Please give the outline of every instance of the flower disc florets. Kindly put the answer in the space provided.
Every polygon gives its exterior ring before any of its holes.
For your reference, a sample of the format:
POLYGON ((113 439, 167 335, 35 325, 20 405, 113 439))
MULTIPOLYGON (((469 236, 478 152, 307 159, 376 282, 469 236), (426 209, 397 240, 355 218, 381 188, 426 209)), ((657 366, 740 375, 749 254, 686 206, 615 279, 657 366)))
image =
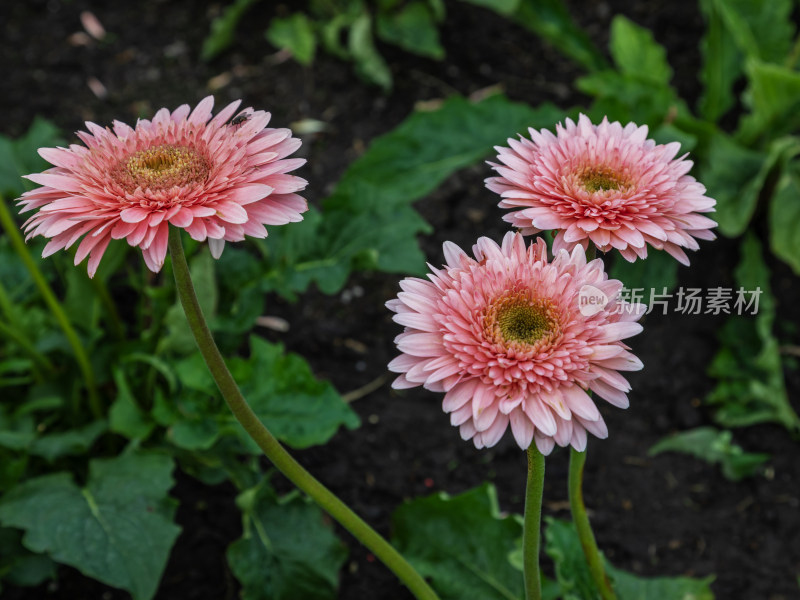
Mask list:
POLYGON ((648 128, 630 123, 623 127, 619 122, 609 123, 606 119, 594 126, 585 115, 581 115, 577 124, 567 118, 564 126, 557 125, 556 132, 529 130, 531 139, 508 140, 509 147, 497 147, 499 164, 490 163, 499 176, 486 179, 487 187, 503 196, 499 206, 513 211, 503 218, 527 235, 546 230, 558 231, 552 248, 570 250, 578 243, 586 250, 590 241, 601 251, 616 249, 629 261, 647 257, 647 245, 666 251, 686 265, 689 261, 683 249, 698 249, 697 239, 715 239, 711 230, 717 223, 702 214, 712 211, 716 201, 705 196, 705 188, 688 174, 692 163, 683 157, 675 158, 680 147, 678 143, 659 145, 647 138, 648 128))
POLYGON ((123 238, 141 249, 148 268, 157 273, 165 261, 169 225, 185 229, 197 241, 208 241, 213 256, 219 257, 226 241, 241 241, 245 236, 266 237, 265 225, 280 225, 301 220, 308 203, 295 193, 305 188, 306 180, 287 174, 304 164, 304 159, 285 159, 299 148, 301 141, 292 137, 290 129, 268 129, 269 113, 248 109, 232 120, 241 101, 233 102, 212 118, 213 98, 207 97, 192 112, 187 104, 172 112, 161 108, 152 120, 139 120, 134 129, 116 120, 111 129, 87 122, 88 132, 77 133, 86 146, 73 145, 68 148, 41 148, 38 153, 55 167, 27 177, 42 186, 24 194, 20 200, 22 212, 39 209, 24 225, 28 237, 40 235, 51 239, 45 247, 44 256, 69 247, 82 238, 75 256, 76 265, 89 255, 88 270, 92 277, 110 240, 123 238))
POLYGON ((600 438, 608 436, 606 426, 587 389, 618 407, 627 407, 629 384, 617 371, 640 369, 641 363, 620 340, 639 333, 641 326, 634 322, 643 314, 643 305, 625 303, 618 297, 623 284, 607 277, 600 259, 587 263, 583 249, 578 245, 570 255, 563 249, 549 262, 545 243, 539 238, 527 249, 521 234, 508 233, 500 246, 484 237, 474 246, 474 260, 452 243, 445 244, 446 267, 429 275, 430 281, 413 278, 403 280, 398 298, 386 304, 396 314, 394 320, 406 328, 395 340, 401 353, 388 367, 401 375, 393 382, 396 389, 421 385, 433 391, 445 392, 443 407, 466 440, 471 438, 477 447, 494 446, 509 426, 520 448, 527 448, 534 439, 541 452, 549 453, 555 444, 585 449, 587 430, 600 438), (603 305, 583 306, 588 294, 602 299, 603 305))

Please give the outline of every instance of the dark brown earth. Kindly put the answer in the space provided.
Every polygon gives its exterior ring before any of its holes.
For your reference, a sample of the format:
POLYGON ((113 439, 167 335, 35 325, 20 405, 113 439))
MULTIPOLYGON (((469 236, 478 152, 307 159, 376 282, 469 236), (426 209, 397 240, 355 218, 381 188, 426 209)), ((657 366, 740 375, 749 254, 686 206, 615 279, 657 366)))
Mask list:
MULTIPOLYGON (((135 3, 40 0, 21 2, 0 2, 0 115, 0 134, 22 135, 36 114, 52 120, 66 131, 80 129, 83 121, 133 120, 160 107, 194 103, 207 94, 211 79, 228 72, 231 83, 215 91, 219 105, 242 96, 247 104, 272 110, 274 124, 284 125, 307 117, 329 122, 330 130, 303 145, 309 164, 301 174, 310 181, 307 198, 319 203, 345 168, 373 138, 397 125, 419 101, 471 93, 500 83, 512 99, 536 105, 547 100, 563 107, 586 104, 569 86, 580 70, 527 32, 486 11, 460 2, 450 2, 441 34, 448 58, 441 64, 382 47, 395 76, 396 88, 388 97, 359 81, 348 66, 322 55, 309 70, 276 56, 262 36, 271 14, 291 12, 298 7, 261 2, 240 26, 235 46, 209 65, 196 60, 211 17, 220 8, 181 0, 147 0, 135 3), (107 42, 75 46, 69 36, 81 30, 79 13, 90 8, 113 36, 107 42), (103 83, 109 96, 99 100, 86 83, 92 77, 103 83)), ((736 432, 735 440, 748 450, 772 453, 767 475, 731 484, 714 467, 673 453, 647 459, 646 449, 669 432, 713 423, 700 401, 713 385, 704 370, 716 350, 721 318, 653 314, 632 345, 646 369, 633 376, 630 410, 603 410, 612 435, 606 443, 593 440, 586 470, 585 492, 599 544, 617 566, 643 575, 717 575, 713 588, 719 600, 788 600, 800 597, 800 465, 797 442, 778 426, 758 426, 736 432)), ((455 494, 488 479, 496 484, 503 510, 522 512, 526 457, 508 438, 490 451, 478 451, 462 440, 441 411, 439 396, 423 391, 392 392, 388 383, 353 404, 365 424, 354 432, 341 432, 327 446, 296 453, 300 461, 384 534, 388 534, 390 512, 405 499, 442 490, 455 494)), ((268 311, 290 321, 288 333, 262 332, 307 358, 319 376, 328 378, 344 393, 383 376, 394 353, 392 340, 399 330, 382 304, 397 292, 397 277, 373 274, 354 277, 344 293, 330 298, 311 291, 293 306, 275 298, 268 311)), ((242 531, 231 485, 207 487, 182 474, 172 494, 182 502, 177 518, 183 528, 161 584, 158 600, 217 600, 237 597, 237 583, 225 565, 224 550, 242 531)), ((692 103, 700 93, 696 77, 702 21, 693 3, 637 0, 630 2, 570 2, 573 13, 598 46, 605 49, 610 18, 618 12, 653 30, 657 40, 666 46, 679 92, 692 103)), ((482 187, 489 168, 479 165, 456 175, 416 207, 435 229, 420 241, 433 264, 441 263, 444 239, 469 247, 480 234, 499 239, 504 230, 494 198, 482 187)), ((342 575, 340 599, 351 600, 411 598, 384 567, 342 531, 352 553, 342 575)), ((12 600, 108 600, 128 597, 63 566, 57 582, 34 589, 8 589, 3 597, 12 600)), ((730 285, 738 244, 725 239, 705 244, 680 273, 681 284, 708 287, 730 285)), ((546 514, 565 518, 567 455, 562 449, 549 457, 545 497, 546 514)), ((775 264, 773 285, 779 300, 779 320, 800 323, 800 287, 787 268, 775 264)), ((800 398, 798 371, 787 371, 790 394, 800 398)))

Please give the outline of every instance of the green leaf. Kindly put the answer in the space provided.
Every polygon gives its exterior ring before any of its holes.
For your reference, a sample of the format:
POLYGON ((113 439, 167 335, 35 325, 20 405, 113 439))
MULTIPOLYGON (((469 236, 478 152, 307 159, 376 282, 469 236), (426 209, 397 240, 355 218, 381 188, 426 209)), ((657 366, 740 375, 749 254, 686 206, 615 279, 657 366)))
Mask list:
POLYGON ((522 0, 464 0, 467 2, 493 11, 503 16, 510 17, 519 9, 522 0))
POLYGON ((276 47, 289 50, 297 61, 304 65, 310 65, 313 61, 316 49, 316 40, 312 24, 304 13, 298 12, 287 18, 273 18, 265 35, 268 40, 276 47))
POLYGON ((478 162, 492 152, 493 146, 530 127, 548 127, 565 116, 564 112, 550 105, 535 108, 511 102, 501 94, 476 103, 457 97, 450 98, 436 111, 416 111, 394 130, 374 140, 364 154, 350 165, 330 197, 323 202, 321 213, 313 210, 305 214, 303 222, 275 229, 266 240, 259 240, 257 244, 268 261, 261 266, 267 270, 263 291, 275 290, 287 297, 304 290, 313 281, 326 293, 336 293, 344 284, 351 270, 368 268, 391 272, 423 274, 425 270, 425 258, 418 246, 415 235, 430 228, 411 207, 411 203, 434 191, 444 180, 458 170, 478 162))
POLYGON ((718 11, 737 46, 747 57, 775 63, 783 61, 791 48, 795 27, 791 18, 792 4, 791 0, 771 0, 767 3, 760 0, 713 0, 714 8, 718 11))
MULTIPOLYGON (((545 546, 546 553, 553 559, 558 582, 561 587, 562 600, 600 600, 600 595, 592 579, 574 525, 569 522, 546 517, 545 546)), ((668 577, 644 578, 633 575, 616 568, 606 562, 606 571, 612 581, 615 592, 620 600, 715 600, 709 584, 714 580, 713 575, 703 579, 697 579, 686 577, 668 577)))
POLYGON ((706 164, 701 168, 700 180, 708 187, 708 195, 717 200, 716 213, 713 217, 718 221, 720 231, 725 235, 731 237, 737 236, 744 232, 755 211, 760 195, 770 173, 777 168, 800 150, 800 144, 796 138, 791 137, 779 138, 773 141, 766 154, 745 148, 722 133, 716 133, 711 138, 706 164))
MULTIPOLYGON (((284 352, 283 346, 270 343, 257 336, 250 336, 251 356, 247 359, 235 358, 227 362, 233 375, 254 411, 276 437, 294 448, 304 448, 327 442, 343 426, 352 429, 359 426, 360 419, 341 398, 330 383, 316 379, 305 360, 297 354, 284 352)), ((209 403, 208 398, 217 396, 216 387, 201 357, 195 354, 175 366, 183 385, 201 394, 182 394, 178 401, 178 408, 182 413, 182 420, 175 423, 172 440, 180 445, 182 441, 186 448, 208 448, 216 438, 215 425, 205 422, 209 420, 234 427, 243 444, 253 452, 260 452, 252 441, 235 422, 227 407, 219 401, 209 403), (180 432, 187 437, 174 437, 180 432), (183 430, 178 425, 184 421, 183 430)))
POLYGON ((666 53, 663 47, 656 42, 650 31, 637 25, 622 15, 616 15, 612 21, 610 39, 610 51, 620 72, 626 75, 632 76, 659 86, 668 86, 672 75, 672 70, 667 62, 666 53))
POLYGON ((348 46, 349 52, 356 65, 356 72, 367 81, 379 86, 387 92, 392 86, 392 76, 388 66, 375 47, 372 34, 372 20, 368 12, 363 12, 353 23, 350 29, 348 39, 348 46))
POLYGON ((576 25, 566 8, 563 0, 519 0, 518 8, 512 19, 540 36, 564 54, 591 72, 604 69, 609 66, 603 55, 593 44, 585 32, 576 25))
POLYGON ((108 424, 103 420, 99 420, 79 428, 45 435, 38 438, 30 445, 29 452, 33 455, 41 456, 50 463, 58 458, 69 455, 81 455, 87 453, 99 436, 108 430, 108 424))
POLYGON ((427 3, 420 0, 416 0, 405 5, 399 12, 385 13, 380 13, 377 18, 376 25, 376 33, 382 41, 395 45, 409 52, 441 61, 446 53, 440 43, 438 31, 434 22, 434 17, 427 3))
POLYGON ((649 248, 647 260, 638 260, 633 263, 629 263, 620 255, 615 256, 609 275, 613 278, 621 281, 628 290, 640 289, 644 290, 643 302, 648 304, 650 291, 654 289, 656 294, 661 294, 664 287, 669 291, 677 285, 678 279, 677 275, 678 265, 677 261, 666 252, 653 250, 649 248))
POLYGON ((615 568, 609 565, 608 569, 610 577, 614 580, 614 587, 620 600, 714 600, 714 595, 711 589, 711 584, 716 577, 711 576, 701 579, 683 576, 646 578, 637 576, 615 568))
POLYGON ((795 132, 800 126, 800 73, 784 66, 767 63, 752 58, 745 61, 745 69, 749 81, 749 85, 743 97, 744 102, 750 110, 750 114, 742 118, 737 137, 746 144, 754 143, 761 136, 767 134, 772 137, 795 132))
POLYGON ((259 0, 234 0, 234 2, 226 7, 220 16, 212 21, 210 34, 204 39, 200 57, 204 61, 209 61, 221 54, 234 42, 235 30, 239 22, 249 8, 259 0))
POLYGON ((512 564, 509 557, 516 549, 516 541, 522 534, 521 520, 517 517, 500 517, 495 488, 489 483, 479 487, 454 497, 442 493, 408 502, 396 510, 392 517, 392 543, 431 584, 443 600, 484 600, 488 599, 519 600, 523 597, 523 576, 512 564))
POLYGON ((672 435, 662 439, 648 450, 648 455, 654 456, 663 452, 677 452, 691 455, 710 464, 719 464, 725 477, 733 481, 738 481, 745 477, 752 476, 761 470, 762 464, 771 458, 769 454, 744 452, 740 446, 732 443, 732 433, 728 431, 721 431, 711 427, 699 427, 672 435))
POLYGON ((36 437, 35 423, 32 417, 28 416, 20 416, 16 414, 9 416, 4 405, 0 403, 0 447, 16 451, 25 450, 29 447, 36 437))
POLYGON ((56 576, 56 565, 50 558, 44 555, 34 554, 23 547, 21 541, 21 534, 16 530, 8 528, 0 528, 0 578, 15 586, 36 586, 56 576))
POLYGON ((5 494, 0 501, 0 521, 4 526, 25 529, 23 543, 30 551, 48 554, 53 560, 75 567, 83 573, 109 585, 129 591, 135 600, 149 600, 154 595, 173 544, 180 530, 172 521, 176 504, 166 494, 174 483, 171 474, 174 466, 170 457, 142 452, 130 452, 112 459, 97 459, 90 462, 88 484, 80 489, 68 473, 51 474, 26 481, 5 494))
POLYGON ((676 113, 680 114, 686 112, 683 101, 678 99, 673 89, 667 86, 655 85, 650 81, 615 71, 608 70, 599 72, 577 79, 575 85, 578 90, 597 99, 589 112, 589 116, 596 122, 605 117, 612 121, 645 123, 655 128, 659 127, 676 113))
POLYGON ((242 584, 241 599, 246 600, 333 600, 338 597, 339 572, 347 557, 346 547, 334 534, 330 525, 319 508, 296 492, 279 499, 267 482, 263 482, 256 487, 243 492, 236 500, 243 514, 243 536, 228 547, 227 558, 232 571, 242 584))
POLYGON ((699 113, 707 120, 715 122, 736 104, 732 86, 742 73, 741 56, 734 38, 725 25, 716 0, 700 0, 700 6, 708 25, 704 36, 701 41, 701 52, 704 58, 703 65, 700 72, 700 79, 705 86, 699 102, 699 113))
MULTIPOLYGON (((256 336, 250 336, 251 357, 247 360, 239 359, 231 360, 231 369, 250 405, 262 421, 267 424, 274 435, 294 448, 300 449, 327 442, 342 425, 352 430, 360 425, 359 417, 341 398, 329 382, 316 379, 306 361, 299 355, 285 352, 282 345, 270 343, 256 336)), ((244 442, 251 443, 250 439, 242 434, 244 442)))
POLYGON ((770 246, 774 254, 790 265, 796 274, 800 276, 800 228, 798 224, 800 220, 800 163, 795 161, 791 169, 783 173, 778 183, 769 207, 770 239, 770 246))
POLYGON ((147 414, 140 408, 135 398, 122 368, 114 366, 113 375, 117 388, 117 396, 109 411, 109 422, 111 431, 122 435, 131 440, 143 440, 147 438, 154 428, 154 424, 147 414))
POLYGON ((769 271, 763 259, 760 241, 752 234, 747 234, 741 247, 741 259, 735 273, 736 283, 745 290, 761 290, 756 318, 731 317, 720 332, 721 348, 709 368, 709 375, 719 381, 707 398, 707 402, 716 409, 714 417, 717 422, 726 427, 739 427, 765 422, 777 422, 796 434, 800 432, 800 418, 793 409, 786 390, 779 344, 772 331, 775 318, 775 303, 769 284, 769 271))

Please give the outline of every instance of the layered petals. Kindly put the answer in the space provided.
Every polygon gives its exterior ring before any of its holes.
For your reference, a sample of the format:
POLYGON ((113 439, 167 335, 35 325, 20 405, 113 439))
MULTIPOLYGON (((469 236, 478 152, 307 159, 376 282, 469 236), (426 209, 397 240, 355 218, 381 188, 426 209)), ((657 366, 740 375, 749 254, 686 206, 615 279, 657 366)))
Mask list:
POLYGON ((482 237, 473 248, 474 259, 451 242, 444 245, 446 265, 430 273, 428 281, 409 277, 401 282, 402 293, 386 304, 404 330, 395 340, 401 354, 389 363, 389 370, 399 374, 393 387, 401 389, 419 386, 444 393, 443 408, 464 439, 471 439, 477 448, 494 446, 509 427, 517 444, 525 450, 533 442, 546 455, 557 445, 585 449, 588 433, 603 438, 609 434, 591 393, 618 407, 627 407, 630 384, 617 372, 637 370, 643 366, 622 341, 642 330, 636 322, 643 312, 641 305, 628 304, 619 297, 623 285, 608 278, 599 259, 588 262, 580 244, 570 253, 562 249, 549 261, 545 242, 538 238, 528 247, 520 233, 508 233, 500 244, 482 237), (584 300, 588 289, 602 296, 603 304, 587 310, 584 300))
POLYGON ((586 249, 589 241, 602 251, 618 250, 625 259, 631 262, 647 256, 647 246, 666 251, 683 264, 690 263, 683 249, 698 249, 697 239, 714 239, 715 222, 702 214, 714 211, 715 200, 705 196, 705 188, 688 174, 692 164, 685 156, 675 158, 679 150, 678 143, 659 145, 647 138, 648 128, 631 123, 624 127, 619 122, 609 123, 606 118, 598 125, 593 125, 587 116, 580 115, 578 123, 566 118, 565 126, 557 125, 556 136, 546 130, 529 130, 531 138, 508 139, 509 147, 497 147, 497 163, 489 163, 499 175, 486 180, 487 187, 501 196, 500 207, 512 210, 503 218, 527 235, 546 230, 557 231, 553 250, 565 249, 569 251, 577 244, 586 249))
POLYGON ((141 249, 147 267, 154 272, 161 270, 166 256, 169 225, 184 229, 197 241, 208 241, 213 256, 219 257, 226 241, 241 241, 245 236, 266 237, 265 225, 280 225, 301 220, 308 204, 296 193, 304 189, 307 181, 288 173, 304 164, 305 160, 284 158, 299 148, 300 141, 291 137, 291 130, 266 128, 270 114, 248 108, 236 114, 240 101, 233 102, 212 118, 213 96, 202 100, 193 111, 186 104, 172 112, 161 108, 151 120, 139 120, 134 128, 116 121, 111 129, 87 122, 87 132, 76 133, 85 145, 73 145, 68 148, 42 148, 38 153, 54 167, 27 178, 41 186, 24 194, 20 199, 21 213, 38 209, 23 225, 28 238, 39 234, 50 239, 45 254, 68 248, 83 237, 76 255, 76 264, 89 256, 88 273, 93 276, 110 239, 122 239, 141 249))

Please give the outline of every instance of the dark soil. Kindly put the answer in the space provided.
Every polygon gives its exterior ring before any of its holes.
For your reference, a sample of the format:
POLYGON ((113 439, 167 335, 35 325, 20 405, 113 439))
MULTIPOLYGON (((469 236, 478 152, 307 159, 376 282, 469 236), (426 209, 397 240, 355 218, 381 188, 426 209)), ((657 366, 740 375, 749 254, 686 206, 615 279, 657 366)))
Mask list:
MULTIPOLYGON (((221 8, 182 0, 148 0, 133 3, 42 0, 19 2, 0 2, 0 77, 2 81, 0 134, 22 135, 36 114, 53 120, 66 131, 78 130, 87 118, 104 124, 115 118, 130 122, 163 106, 193 104, 209 93, 209 82, 228 76, 228 84, 214 91, 218 105, 243 96, 246 104, 269 109, 278 127, 307 117, 329 122, 330 130, 306 141, 301 152, 311 160, 302 173, 310 182, 307 198, 319 203, 345 168, 374 137, 395 127, 419 101, 475 92, 500 83, 512 99, 536 105, 546 101, 565 107, 587 103, 569 87, 579 68, 527 32, 486 11, 461 2, 450 2, 442 35, 448 58, 440 64, 384 47, 397 87, 388 97, 359 81, 349 66, 323 55, 307 70, 275 54, 262 36, 270 15, 298 8, 263 2, 255 6, 239 28, 236 43, 228 53, 207 65, 197 59, 211 16, 221 8), (81 31, 79 13, 90 8, 113 36, 106 42, 75 46, 72 34, 81 31), (99 99, 86 83, 91 77, 104 84, 109 96, 99 99)), ((736 432, 736 441, 748 450, 772 453, 767 474, 732 484, 715 468, 692 458, 671 454, 648 458, 646 449, 670 432, 713 423, 701 400, 714 385, 704 372, 716 350, 721 318, 652 314, 631 344, 646 370, 630 377, 633 388, 630 410, 603 410, 611 432, 608 442, 592 441, 584 488, 598 542, 614 565, 642 575, 717 575, 713 588, 719 600, 787 600, 800 597, 800 466, 797 443, 779 426, 756 426, 736 432)), ((492 450, 478 451, 463 441, 440 409, 441 397, 418 389, 397 394, 388 382, 353 405, 364 421, 360 430, 340 433, 327 446, 296 453, 299 460, 381 532, 388 535, 390 514, 403 500, 441 490, 455 495, 488 479, 496 484, 503 510, 522 512, 526 457, 508 437, 492 450)), ((344 293, 331 298, 311 291, 295 305, 270 300, 270 312, 291 322, 288 333, 261 332, 307 358, 319 376, 328 378, 344 393, 386 375, 386 363, 395 355, 392 340, 399 330, 382 304, 397 292, 397 277, 372 274, 355 276, 344 293)), ((214 600, 237 598, 238 585, 225 564, 224 549, 242 533, 232 485, 207 487, 180 473, 173 494, 181 503, 177 518, 183 529, 163 578, 157 600, 214 600)), ((594 3, 573 1, 570 9, 600 48, 605 48, 611 16, 620 12, 654 31, 656 39, 666 45, 679 92, 693 104, 700 93, 696 76, 703 23, 693 3, 643 0, 594 3)), ((489 168, 481 165, 459 173, 416 207, 435 229, 420 241, 433 264, 442 262, 441 243, 450 239, 468 248, 480 234, 499 239, 505 230, 495 198, 482 187, 489 168)), ((343 531, 351 556, 342 574, 340 599, 411 599, 390 573, 343 531)), ((701 287, 730 286, 738 244, 721 240, 704 244, 680 274, 682 284, 701 287)), ((12 600, 122 599, 128 596, 63 567, 56 582, 34 589, 8 589, 3 597, 12 600)), ((546 514, 566 518, 567 452, 560 450, 549 457, 545 497, 546 514)), ((800 289, 788 269, 775 264, 774 286, 780 303, 779 319, 800 323, 800 289)), ((789 370, 790 395, 800 396, 800 376, 789 370)))

